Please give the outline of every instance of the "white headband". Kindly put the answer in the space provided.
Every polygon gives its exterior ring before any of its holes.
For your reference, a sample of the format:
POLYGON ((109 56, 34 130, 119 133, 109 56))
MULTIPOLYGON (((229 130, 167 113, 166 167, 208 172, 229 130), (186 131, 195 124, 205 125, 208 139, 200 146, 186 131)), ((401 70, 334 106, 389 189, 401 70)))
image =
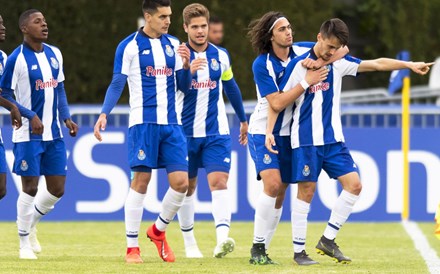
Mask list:
POLYGON ((270 33, 276 24, 278 22, 283 19, 287 19, 285 17, 281 17, 277 19, 276 19, 270 28, 268 32, 269 33, 270 33))

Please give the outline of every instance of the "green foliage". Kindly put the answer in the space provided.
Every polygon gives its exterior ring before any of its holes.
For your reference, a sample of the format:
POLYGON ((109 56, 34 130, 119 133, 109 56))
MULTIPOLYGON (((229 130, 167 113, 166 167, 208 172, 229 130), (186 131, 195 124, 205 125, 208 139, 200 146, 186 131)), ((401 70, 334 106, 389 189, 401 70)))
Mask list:
MULTIPOLYGON (((199 2, 206 5, 212 14, 216 14, 224 20, 226 36, 223 45, 230 52, 235 75, 245 99, 256 99, 255 88, 251 67, 256 54, 252 49, 246 34, 249 22, 270 10, 283 11, 290 20, 296 32, 295 41, 315 41, 317 33, 322 22, 331 17, 341 17, 350 27, 351 35, 349 47, 351 53, 362 59, 370 59, 382 56, 394 58, 398 51, 405 49, 410 50, 413 59, 431 61, 440 55, 440 30, 436 18, 440 12, 440 0, 411 0, 389 1, 377 0, 349 1, 337 0, 333 1, 321 0, 308 1, 296 0, 285 1, 217 0, 200 0, 199 2)), ((137 29, 137 19, 142 16, 141 7, 142 0, 123 1, 119 0, 22 0, 18 1, 0 0, 1 13, 7 28, 7 41, 0 47, 9 54, 23 39, 18 27, 18 18, 21 12, 30 8, 36 8, 42 11, 48 22, 50 33, 48 43, 58 46, 63 51, 68 96, 71 103, 101 103, 111 79, 115 49, 120 41, 137 29)), ((194 0, 174 0, 172 4, 173 15, 170 33, 185 42, 187 37, 182 28, 182 9, 194 0)), ((390 73, 373 73, 362 77, 348 88, 385 87, 390 73)), ((413 76, 412 84, 427 83, 427 77, 413 76)), ((128 103, 128 92, 125 91, 120 102, 128 103)))
MULTIPOLYGON (((18 260, 18 244, 16 224, 12 222, 0 222, 0 231, 2 240, 0 272, 9 274, 20 273, 261 273, 429 273, 426 265, 400 223, 347 223, 340 232, 337 241, 342 251, 354 261, 348 265, 335 264, 329 257, 317 255, 314 248, 327 223, 309 223, 306 248, 311 257, 321 264, 308 267, 299 267, 292 262, 293 252, 291 239, 291 226, 289 222, 280 222, 268 252, 271 258, 280 264, 278 265, 255 266, 249 264, 250 250, 252 240, 253 222, 232 222, 230 235, 236 240, 236 247, 234 252, 221 259, 213 258, 212 253, 215 243, 215 230, 213 222, 196 222, 195 229, 198 245, 205 257, 201 259, 188 259, 184 257, 183 239, 177 222, 172 222, 167 231, 167 238, 176 255, 176 263, 165 263, 160 259, 154 246, 142 232, 139 236, 140 252, 145 263, 136 265, 128 265, 124 262, 125 248, 125 229, 124 222, 42 222, 38 226, 38 234, 43 250, 36 261, 18 260)), ((143 232, 152 221, 142 223, 141 229, 143 232)))

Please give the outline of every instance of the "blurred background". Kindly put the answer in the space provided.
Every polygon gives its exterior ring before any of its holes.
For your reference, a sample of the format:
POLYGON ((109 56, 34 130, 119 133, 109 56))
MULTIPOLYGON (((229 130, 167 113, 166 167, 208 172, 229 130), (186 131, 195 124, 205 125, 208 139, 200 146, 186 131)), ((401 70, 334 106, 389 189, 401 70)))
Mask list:
MULTIPOLYGON (((244 99, 251 100, 256 99, 254 82, 251 67, 256 54, 252 49, 246 34, 248 23, 270 10, 281 11, 289 18, 295 31, 295 41, 316 41, 316 36, 323 21, 333 17, 339 17, 346 22, 350 30, 350 54, 362 59, 371 59, 381 57, 395 58, 397 53, 402 50, 408 50, 413 61, 433 61, 440 53, 440 25, 438 18, 440 11, 440 0, 401 0, 397 1, 379 0, 314 0, 310 1, 296 0, 283 1, 279 0, 264 1, 246 0, 200 0, 199 2, 207 6, 212 14, 220 17, 224 22, 225 36, 223 44, 230 52, 235 75, 243 94, 244 99)), ((22 40, 22 36, 18 28, 18 17, 25 9, 34 8, 41 10, 45 16, 49 26, 49 43, 58 46, 64 55, 66 79, 65 83, 70 103, 102 103, 106 90, 111 79, 115 48, 121 40, 136 30, 138 18, 142 16, 141 0, 66 0, 62 1, 52 0, 0 0, 0 12, 7 28, 7 41, 0 46, 8 55, 22 40)), ((355 80, 351 77, 346 77, 343 89, 353 90, 387 86, 390 73, 371 73, 366 76, 362 75, 355 80)), ((183 0, 173 0, 172 4, 173 16, 169 33, 176 36, 183 41, 187 41, 182 25, 182 10, 188 4, 197 1, 183 0)), ((428 83, 428 78, 412 75, 412 85, 423 85, 428 83)), ((119 103, 128 103, 128 93, 124 92, 119 103)))

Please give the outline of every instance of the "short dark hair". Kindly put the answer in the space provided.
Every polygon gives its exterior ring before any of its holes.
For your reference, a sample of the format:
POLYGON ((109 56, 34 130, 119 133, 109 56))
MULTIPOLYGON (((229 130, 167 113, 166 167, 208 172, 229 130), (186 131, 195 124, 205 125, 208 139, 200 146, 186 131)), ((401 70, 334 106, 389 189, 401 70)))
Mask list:
POLYGON ((219 24, 224 22, 223 21, 220 17, 215 15, 211 15, 209 19, 209 23, 219 24))
POLYGON ((143 0, 142 9, 144 13, 154 14, 160 6, 161 7, 167 7, 171 6, 171 0, 143 0))
POLYGON ((30 16, 31 15, 35 13, 42 13, 39 10, 35 9, 30 9, 25 11, 20 15, 19 20, 19 26, 20 30, 24 25, 26 25, 28 20, 30 16))
POLYGON ((326 21, 321 25, 320 32, 324 39, 325 38, 329 38, 332 36, 336 37, 343 46, 347 45, 349 40, 349 30, 347 26, 341 19, 337 18, 333 18, 326 21))

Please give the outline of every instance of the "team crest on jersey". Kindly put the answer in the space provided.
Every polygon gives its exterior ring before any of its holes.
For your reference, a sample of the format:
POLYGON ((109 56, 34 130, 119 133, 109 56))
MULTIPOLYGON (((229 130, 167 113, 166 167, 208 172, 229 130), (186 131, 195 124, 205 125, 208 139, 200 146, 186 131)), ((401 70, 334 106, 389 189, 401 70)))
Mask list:
POLYGON ((143 150, 139 150, 137 157, 138 159, 142 161, 143 160, 146 158, 145 152, 143 150))
POLYGON ((212 70, 217 71, 219 70, 219 65, 218 61, 214 58, 213 59, 212 57, 210 66, 212 70))
POLYGON ((268 164, 270 164, 272 161, 271 157, 267 154, 265 154, 263 159, 263 163, 268 164))
POLYGON ((51 64, 51 65, 54 69, 58 69, 59 68, 59 64, 57 60, 53 57, 50 58, 51 64))
POLYGON ((0 62, 0 77, 3 73, 4 69, 3 70, 3 66, 0 62))
POLYGON ((308 165, 304 165, 304 167, 302 171, 303 176, 309 176, 310 174, 310 169, 308 165))
POLYGON ((24 160, 22 160, 20 167, 22 171, 27 171, 28 169, 28 165, 26 161, 24 160))
POLYGON ((165 52, 169 57, 173 57, 174 56, 174 52, 172 48, 168 45, 166 45, 165 52))

